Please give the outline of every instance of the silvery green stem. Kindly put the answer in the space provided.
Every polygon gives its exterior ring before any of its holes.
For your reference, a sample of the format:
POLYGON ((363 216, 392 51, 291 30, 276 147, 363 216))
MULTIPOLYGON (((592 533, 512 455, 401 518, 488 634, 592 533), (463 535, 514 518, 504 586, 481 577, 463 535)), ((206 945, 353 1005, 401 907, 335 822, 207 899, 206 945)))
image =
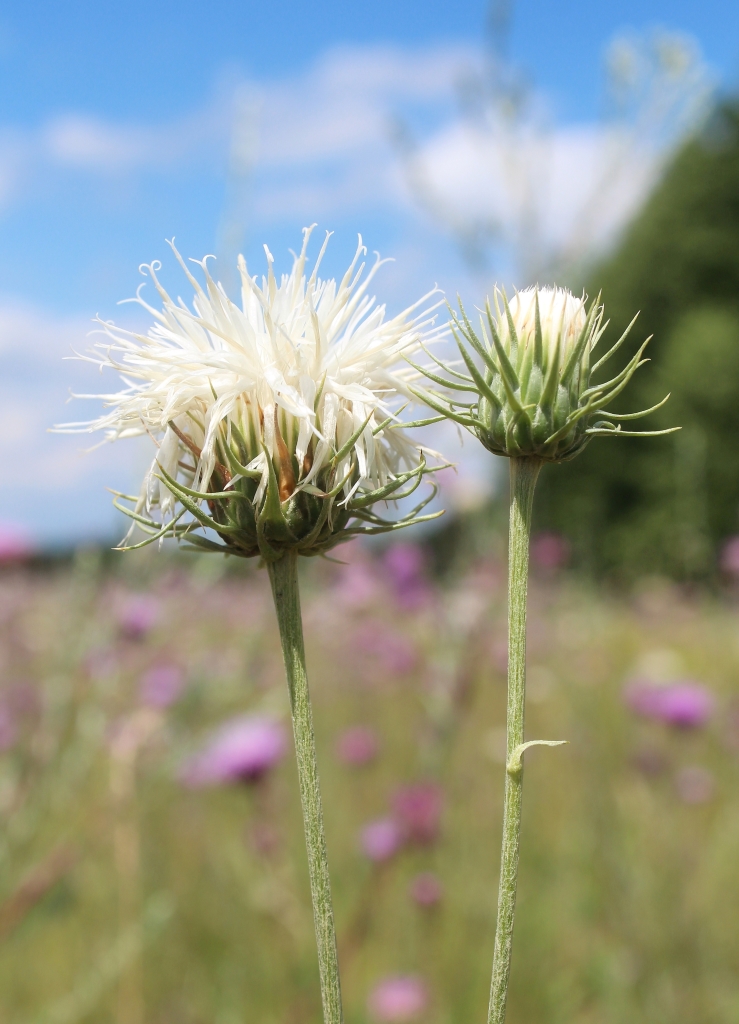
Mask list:
POLYGON ((342 1024, 343 1019, 336 939, 311 707, 306 668, 298 582, 297 553, 289 550, 282 558, 269 564, 269 573, 278 621, 292 712, 293 728, 307 852, 319 967, 324 1024, 342 1024))
POLYGON ((522 803, 523 759, 513 754, 524 742, 526 622, 530 529, 534 490, 542 462, 538 458, 510 458, 510 486, 508 619, 509 623, 508 656, 507 745, 503 829, 497 917, 488 1024, 504 1024, 510 968, 518 869, 522 803))

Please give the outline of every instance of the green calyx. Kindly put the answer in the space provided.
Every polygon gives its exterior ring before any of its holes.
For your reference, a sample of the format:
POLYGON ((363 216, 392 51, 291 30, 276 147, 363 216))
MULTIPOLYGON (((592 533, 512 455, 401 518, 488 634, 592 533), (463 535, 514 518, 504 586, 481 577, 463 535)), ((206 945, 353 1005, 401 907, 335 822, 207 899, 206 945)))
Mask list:
POLYGON ((495 312, 487 299, 485 315, 480 317, 480 332, 476 333, 460 301, 460 313, 451 309, 451 327, 466 373, 426 351, 435 365, 430 367, 413 366, 429 380, 445 389, 444 393, 416 386, 411 391, 437 413, 466 427, 493 453, 508 457, 536 457, 544 461, 559 462, 574 458, 594 436, 655 436, 676 430, 640 431, 623 430, 620 421, 635 420, 655 411, 667 401, 669 395, 654 407, 630 414, 616 415, 606 409, 624 389, 637 369, 649 360, 642 359, 648 338, 618 374, 604 383, 591 385, 591 375, 606 363, 624 342, 636 318, 609 351, 592 366, 592 354, 604 330, 603 308, 596 299, 587 311, 563 289, 536 289, 518 295, 510 304, 504 292, 495 294, 495 312), (449 392, 467 393, 470 402, 450 397, 449 392), (547 303, 547 317, 540 316, 540 295, 547 303), (552 315, 561 296, 561 315, 552 315))
MULTIPOLYGON (((441 513, 421 514, 436 494, 436 485, 417 506, 397 520, 384 519, 371 509, 376 502, 401 500, 411 495, 431 471, 422 454, 417 467, 391 477, 383 486, 364 490, 352 449, 365 424, 324 462, 319 472, 306 484, 299 479, 310 469, 311 449, 300 467, 282 437, 289 433, 290 422, 282 422, 282 432, 275 418, 277 454, 269 455, 260 436, 253 431, 241 432, 233 422, 221 430, 216 446, 216 463, 206 490, 194 489, 168 473, 159 462, 153 475, 175 497, 178 507, 173 517, 163 524, 142 513, 142 499, 116 492, 115 507, 126 514, 148 536, 138 544, 121 543, 120 550, 132 550, 168 537, 185 542, 190 548, 247 558, 260 557, 267 563, 278 561, 289 550, 305 555, 322 555, 339 543, 357 535, 389 532, 438 517, 441 513), (265 457, 267 473, 266 486, 261 486, 263 469, 248 469, 258 444, 265 457), (122 503, 120 499, 134 503, 134 509, 122 503)), ((184 450, 199 460, 201 452, 191 437, 170 422, 184 450)), ((184 465, 187 476, 194 478, 195 466, 184 465)))

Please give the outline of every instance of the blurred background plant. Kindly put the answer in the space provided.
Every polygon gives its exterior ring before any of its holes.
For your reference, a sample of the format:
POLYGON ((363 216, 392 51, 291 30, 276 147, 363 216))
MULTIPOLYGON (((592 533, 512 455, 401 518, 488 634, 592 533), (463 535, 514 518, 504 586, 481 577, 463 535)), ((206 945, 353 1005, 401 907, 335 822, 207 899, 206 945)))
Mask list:
POLYGON ((538 82, 510 56, 509 38, 516 9, 511 0, 491 0, 487 8, 486 43, 483 63, 460 78, 456 89, 461 118, 453 141, 458 155, 474 156, 479 186, 472 203, 466 194, 451 194, 429 151, 423 151, 409 124, 398 117, 393 124, 393 136, 413 195, 434 221, 447 229, 486 290, 490 289, 490 273, 503 274, 521 289, 532 284, 569 283, 589 272, 594 259, 614 237, 618 224, 631 214, 640 195, 633 179, 652 185, 683 141, 703 120, 712 102, 713 78, 693 37, 659 28, 619 34, 608 44, 603 61, 604 83, 601 118, 596 147, 583 131, 563 138, 538 82), (565 150, 569 144, 576 160, 592 165, 574 195, 564 186, 563 177, 572 172, 565 150))
MULTIPOLYGON (((70 563, 6 562, 0 574, 2 684, 0 960, 0 1018, 10 1024, 92 1021, 120 1024, 316 1021, 320 1012, 310 910, 285 695, 265 573, 196 556, 141 552, 120 560, 88 551, 70 563)), ((525 812, 521 894, 510 1002, 510 1021, 734 1022, 739 1005, 736 862, 739 853, 739 653, 736 606, 729 586, 722 597, 695 597, 668 583, 643 583, 629 600, 599 596, 568 575, 565 551, 544 534, 533 546, 528 729, 570 737, 571 745, 558 760, 531 756, 525 812)), ((305 614, 348 1021, 463 1021, 484 1014, 494 922, 496 866, 505 741, 505 562, 460 559, 438 576, 431 549, 405 543, 385 549, 344 548, 345 564, 305 566, 305 614)))
POLYGON ((601 288, 611 324, 607 337, 624 328, 638 308, 637 337, 655 334, 650 347, 656 370, 648 384, 640 382, 629 397, 629 403, 652 399, 659 387, 673 392, 668 411, 654 416, 654 423, 680 422, 684 429, 670 441, 672 459, 651 442, 605 461, 586 451, 580 464, 542 478, 542 521, 564 532, 571 539, 581 563, 597 574, 607 573, 633 579, 647 571, 689 580, 705 580, 719 572, 721 547, 739 530, 739 448, 736 443, 739 411, 739 230, 739 108, 729 99, 719 104, 698 132, 679 148, 644 207, 625 234, 617 250, 589 272, 589 291, 601 288))

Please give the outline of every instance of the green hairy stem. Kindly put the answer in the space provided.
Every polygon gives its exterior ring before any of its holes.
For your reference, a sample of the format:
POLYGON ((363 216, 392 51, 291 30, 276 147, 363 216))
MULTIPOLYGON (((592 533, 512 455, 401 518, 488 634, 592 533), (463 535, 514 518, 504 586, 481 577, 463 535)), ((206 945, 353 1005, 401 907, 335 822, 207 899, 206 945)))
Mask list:
POLYGON ((319 967, 324 1024, 342 1024, 343 1018, 337 948, 312 716, 306 668, 298 582, 297 553, 289 550, 279 560, 269 563, 269 573, 278 621, 290 699, 307 852, 319 967))
POLYGON ((508 616, 509 625, 508 662, 507 742, 503 831, 497 917, 488 1024, 504 1024, 510 968, 518 869, 522 804, 525 691, 526 625, 530 530, 534 490, 542 462, 535 457, 510 458, 510 486, 508 616))

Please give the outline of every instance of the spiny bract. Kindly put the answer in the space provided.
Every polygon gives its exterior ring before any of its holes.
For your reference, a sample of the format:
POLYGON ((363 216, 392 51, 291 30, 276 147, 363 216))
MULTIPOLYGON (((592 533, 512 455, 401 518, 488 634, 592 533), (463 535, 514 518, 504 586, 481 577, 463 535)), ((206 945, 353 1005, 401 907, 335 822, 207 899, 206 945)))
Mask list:
POLYGON ((672 431, 626 431, 616 421, 637 419, 659 409, 670 396, 648 410, 618 415, 605 409, 624 389, 636 370, 648 360, 641 359, 649 338, 616 376, 602 384, 591 385, 591 376, 614 354, 626 338, 634 321, 610 350, 592 366, 592 354, 606 326, 603 322, 603 307, 595 301, 586 312, 586 298, 578 299, 564 288, 530 288, 516 293, 510 301, 496 287, 493 309, 488 298, 477 335, 460 301, 460 313, 452 312, 451 328, 468 374, 426 352, 448 376, 443 378, 430 367, 413 366, 433 382, 451 390, 475 395, 471 402, 463 402, 417 386, 410 389, 432 409, 470 429, 491 452, 508 457, 533 457, 552 462, 566 461, 577 455, 594 435, 625 436, 668 433, 672 431))

